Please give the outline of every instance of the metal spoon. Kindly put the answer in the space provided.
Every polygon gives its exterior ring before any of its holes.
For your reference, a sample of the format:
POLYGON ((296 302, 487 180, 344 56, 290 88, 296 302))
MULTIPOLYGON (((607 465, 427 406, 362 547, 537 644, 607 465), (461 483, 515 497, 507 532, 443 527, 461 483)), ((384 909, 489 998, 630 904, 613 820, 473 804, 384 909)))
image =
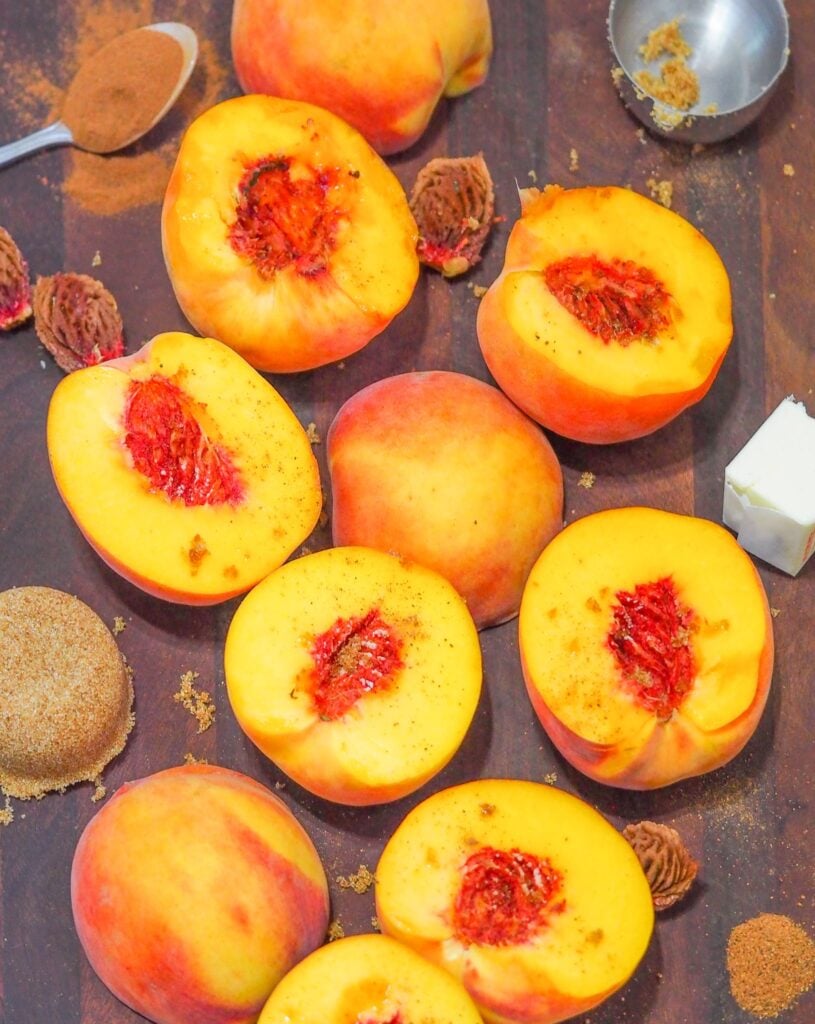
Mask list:
MULTIPOLYGON (((191 28, 181 23, 173 22, 163 22, 144 27, 150 30, 163 32, 177 41, 182 50, 182 65, 178 80, 166 103, 153 120, 149 126, 124 142, 120 148, 129 146, 148 131, 163 118, 175 102, 186 84, 195 65, 198 54, 198 43, 196 34, 191 28)), ((12 162, 27 154, 43 149, 61 145, 76 145, 73 134, 68 126, 62 121, 58 121, 23 138, 0 147, 0 167, 12 162)))

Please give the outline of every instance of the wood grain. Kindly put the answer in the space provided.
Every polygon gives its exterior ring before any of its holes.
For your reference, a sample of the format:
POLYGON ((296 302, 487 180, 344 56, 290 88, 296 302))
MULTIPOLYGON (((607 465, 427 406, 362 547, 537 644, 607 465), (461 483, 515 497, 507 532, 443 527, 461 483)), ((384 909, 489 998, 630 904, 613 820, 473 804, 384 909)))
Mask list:
MULTIPOLYGON (((373 868, 386 838, 408 810, 432 790, 478 776, 557 777, 556 784, 585 798, 618 825, 646 817, 676 826, 702 866, 692 897, 660 919, 650 951, 632 982, 581 1024, 739 1024, 748 1020, 729 995, 724 953, 730 928, 761 911, 787 913, 814 933, 812 776, 815 562, 795 580, 758 563, 776 617, 777 662, 771 699, 758 733, 735 763, 709 776, 654 793, 626 793, 592 783, 559 759, 537 722, 522 687, 514 622, 482 634, 486 687, 473 727, 453 763, 424 790, 391 806, 357 809, 328 805, 289 782, 244 739, 229 709, 223 684, 222 643, 237 601, 209 609, 176 608, 145 596, 110 572, 86 545, 55 492, 45 452, 44 425, 49 396, 61 375, 28 327, 0 340, 0 588, 41 583, 77 594, 111 624, 118 614, 127 621, 119 643, 136 673, 137 727, 125 751, 105 774, 109 793, 121 783, 181 762, 188 751, 275 785, 316 842, 332 884, 333 913, 348 933, 370 930, 374 898, 340 889, 334 880, 364 863, 373 868), (215 727, 199 737, 193 719, 171 700, 181 673, 194 668, 218 705, 215 727)), ((516 187, 537 183, 626 184, 646 194, 649 177, 673 181, 675 209, 700 227, 718 248, 732 276, 736 338, 713 389, 703 402, 651 438, 604 449, 552 438, 565 470, 567 521, 602 508, 641 503, 720 520, 724 466, 782 397, 793 392, 815 412, 815 378, 812 226, 815 222, 815 78, 806 65, 815 45, 811 0, 787 0, 792 27, 792 63, 762 120, 737 138, 694 155, 685 147, 641 136, 610 85, 604 3, 599 0, 496 0, 494 7, 496 53, 489 80, 479 91, 441 107, 419 145, 390 161, 406 188, 429 157, 483 151, 494 177, 501 216, 482 264, 467 279, 450 283, 426 273, 408 309, 369 347, 340 366, 273 380, 304 422, 314 421, 323 437, 341 402, 375 379, 411 369, 449 368, 489 379, 474 337, 477 300, 468 284, 488 285, 500 270, 506 238, 518 210, 516 187), (585 469, 597 475, 591 490, 577 486, 585 469), (578 152, 579 169, 569 171, 571 148, 578 152)), ((86 964, 73 930, 69 901, 69 868, 78 834, 96 810, 88 785, 31 804, 14 801, 15 821, 0 832, 0 1020, 8 1024, 123 1024, 140 1019, 110 996, 86 964)), ((60 191, 71 156, 52 150, 0 171, 0 221, 18 241, 36 275, 67 269, 98 275, 120 301, 131 351, 159 331, 186 327, 166 278, 160 251, 158 207, 143 207, 109 219, 79 209, 60 191)), ((63 87, 71 73, 66 58, 76 26, 71 5, 45 0, 0 0, 0 58, 6 67, 25 60, 63 87)), ((146 3, 153 20, 186 19, 214 46, 228 69, 228 3, 146 3)), ((48 113, 9 97, 0 110, 0 140, 21 136, 48 113)), ((807 1024, 815 1015, 812 992, 782 1018, 790 1024, 807 1024)), ((184 127, 171 119, 149 144, 163 142, 184 127)), ((329 525, 307 542, 312 549, 330 544, 329 525)), ((329 489, 323 446, 317 446, 324 486, 329 489)), ((229 76, 222 95, 238 92, 229 76)))

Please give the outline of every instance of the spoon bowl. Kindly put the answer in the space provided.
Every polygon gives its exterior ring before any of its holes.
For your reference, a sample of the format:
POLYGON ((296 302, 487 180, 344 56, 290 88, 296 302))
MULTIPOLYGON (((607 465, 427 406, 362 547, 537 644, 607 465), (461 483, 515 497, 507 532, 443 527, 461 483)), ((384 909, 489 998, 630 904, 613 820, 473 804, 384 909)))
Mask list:
MULTIPOLYGON (((189 26, 176 22, 162 22, 143 27, 147 30, 161 32, 173 38, 182 50, 182 62, 177 81, 166 102, 149 124, 115 148, 119 150, 131 145, 153 128, 167 113, 174 104, 188 81, 197 61, 198 53, 198 42, 196 34, 189 26)), ((13 162, 27 154, 60 145, 78 145, 70 128, 60 120, 23 138, 0 147, 0 167, 13 162)))
POLYGON ((679 142, 706 144, 720 141, 736 134, 757 118, 768 102, 786 66, 789 54, 789 25, 783 0, 684 0, 681 4, 674 0, 611 0, 608 19, 609 44, 619 70, 613 74, 623 102, 650 131, 679 142), (688 110, 680 110, 649 96, 635 76, 642 70, 656 71, 666 57, 665 53, 654 62, 646 63, 640 49, 653 29, 678 18, 682 35, 693 51, 686 63, 699 79, 700 100, 688 110))

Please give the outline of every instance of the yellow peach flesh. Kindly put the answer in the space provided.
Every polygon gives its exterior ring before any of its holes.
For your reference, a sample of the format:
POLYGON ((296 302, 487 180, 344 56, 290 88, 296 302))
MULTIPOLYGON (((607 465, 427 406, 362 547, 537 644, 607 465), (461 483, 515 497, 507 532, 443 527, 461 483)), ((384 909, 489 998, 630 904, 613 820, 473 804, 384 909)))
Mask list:
POLYGON ((635 855, 626 842, 598 813, 578 799, 552 787, 513 780, 481 780, 436 793, 410 812, 386 845, 376 871, 377 914, 384 932, 413 947, 463 981, 487 1021, 553 1024, 591 1008, 627 981, 646 950, 654 921, 650 889, 635 855), (563 877, 563 910, 549 913, 542 928, 528 941, 518 945, 467 944, 458 937, 452 924, 452 908, 461 884, 461 867, 474 851, 486 847, 507 851, 516 849, 548 861, 563 877))
POLYGON ((60 494, 88 540, 111 565, 155 596, 192 603, 209 603, 243 592, 282 562, 315 526, 321 504, 318 470, 305 432, 279 394, 239 356, 216 341, 171 332, 158 336, 134 356, 77 371, 60 381, 49 408, 47 436, 52 469, 60 494), (174 380, 197 404, 205 435, 228 450, 242 481, 243 497, 235 504, 189 505, 152 489, 148 478, 134 468, 124 441, 124 416, 130 382, 147 380, 155 376, 174 380))
POLYGON ((444 971, 427 961, 407 947, 385 935, 354 935, 318 949, 290 971, 274 991, 260 1016, 258 1024, 343 1024, 347 1021, 390 1021, 396 1013, 402 1021, 443 1021, 447 1024, 480 1024, 481 1018, 466 991, 444 971))
POLYGON ((730 287, 726 271, 713 246, 687 220, 630 190, 610 187, 565 190, 552 187, 525 200, 522 216, 510 234, 503 270, 481 303, 478 319, 479 342, 488 365, 500 387, 534 419, 559 433, 587 442, 604 443, 636 438, 658 428, 707 393, 732 338, 730 287), (607 265, 630 263, 652 274, 668 294, 668 322, 653 337, 606 341, 591 332, 549 289, 545 274, 549 267, 572 258, 593 257, 607 265))
MULTIPOLYGON (((409 300, 418 277, 417 232, 402 186, 385 164, 355 131, 321 107, 264 96, 248 96, 220 103, 199 117, 186 132, 166 195, 162 215, 162 238, 169 275, 181 307, 198 332, 216 337, 237 350, 256 368, 276 372, 289 372, 311 368, 350 355, 381 331, 409 300), (337 179, 326 191, 326 208, 337 212, 336 234, 326 253, 327 267, 316 274, 301 273, 293 263, 270 273, 260 273, 251 256, 236 250, 228 235, 236 219, 236 198, 248 169, 268 159, 285 159, 293 181, 330 171, 337 179)), ((299 216, 294 198, 291 216, 299 216)))
POLYGON ((476 629, 462 600, 445 580, 431 571, 380 552, 361 548, 334 548, 291 561, 261 583, 243 600, 228 631, 225 652, 225 672, 230 701, 239 723, 261 750, 304 787, 338 803, 365 804, 392 800, 417 788, 449 762, 464 736, 477 706, 481 683, 481 660, 476 629), (315 663, 311 651, 315 637, 327 632, 337 621, 358 618, 375 608, 401 641, 401 665, 378 691, 364 694, 339 720, 324 720, 313 696, 315 663))
POLYGON ((755 729, 766 699, 772 664, 772 635, 765 594, 751 561, 725 529, 708 521, 644 508, 610 510, 572 523, 540 557, 526 585, 519 623, 520 646, 528 689, 542 720, 565 757, 598 780, 634 788, 651 788, 714 768, 735 756, 755 729), (623 683, 608 641, 617 594, 670 576, 680 599, 697 617, 691 641, 697 671, 689 692, 668 719, 662 719, 636 700, 623 683))

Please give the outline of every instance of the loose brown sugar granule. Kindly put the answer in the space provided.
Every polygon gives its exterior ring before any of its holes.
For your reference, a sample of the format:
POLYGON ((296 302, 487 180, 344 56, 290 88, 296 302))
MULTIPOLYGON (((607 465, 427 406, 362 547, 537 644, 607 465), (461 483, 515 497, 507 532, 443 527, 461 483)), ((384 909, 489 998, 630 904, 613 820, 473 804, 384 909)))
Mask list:
POLYGON ((638 128, 635 133, 641 144, 647 144, 646 132, 644 128, 638 128))
POLYGON ((122 616, 115 616, 112 629, 113 636, 119 636, 126 628, 126 622, 122 616))
POLYGON ((785 163, 783 166, 783 174, 786 176, 791 177, 795 175, 795 169, 793 165, 789 163, 785 163))
POLYGON ((575 147, 570 148, 569 161, 569 169, 573 174, 579 170, 579 153, 575 147))
POLYGON ((650 191, 651 197, 668 209, 672 208, 673 188, 673 183, 669 180, 660 180, 653 177, 647 179, 646 184, 650 191))
POLYGON ((337 876, 336 881, 341 889, 350 889, 359 894, 363 894, 369 890, 375 883, 375 877, 365 865, 360 865, 358 871, 348 876, 337 876))
POLYGON ((555 785, 558 780, 558 776, 556 772, 551 772, 545 774, 543 778, 544 783, 548 785, 555 785))
POLYGON ((815 944, 803 929, 787 916, 774 914, 762 914, 735 927, 730 934, 727 947, 727 965, 732 995, 742 1009, 759 1017, 774 1017, 789 1007, 815 983, 815 944))
POLYGON ((625 73, 622 67, 616 66, 611 69, 611 76, 614 86, 619 89, 621 81, 625 77, 625 73))
POLYGON ((327 938, 328 942, 332 942, 341 939, 345 937, 345 931, 339 919, 338 918, 330 922, 327 933, 327 938))
POLYGON ((372 930, 376 932, 382 931, 379 920, 377 916, 372 916, 370 920, 372 930))
POLYGON ((770 609, 771 614, 773 618, 777 617, 780 613, 781 609, 776 607, 771 606, 770 609))
POLYGON ((634 81, 654 98, 680 110, 686 110, 698 103, 700 90, 698 77, 692 69, 687 66, 682 58, 674 58, 663 63, 658 76, 647 70, 641 70, 634 75, 634 81))
POLYGON ((8 796, 5 796, 5 805, 0 811, 0 826, 8 826, 14 821, 14 812, 8 796))
POLYGON ((596 475, 590 471, 583 471, 577 485, 585 489, 590 489, 593 487, 596 480, 596 475))
POLYGON ((320 444, 322 440, 317 428, 316 423, 310 422, 307 426, 306 432, 309 442, 314 445, 320 444))
POLYGON ((186 752, 184 755, 184 764, 188 765, 203 764, 208 764, 208 760, 205 758, 201 758, 197 757, 190 752, 186 752))
POLYGON ((199 676, 198 671, 187 671, 180 677, 180 688, 173 696, 174 701, 180 703, 198 722, 198 734, 206 731, 213 723, 215 715, 215 707, 211 696, 208 692, 196 690, 193 684, 199 676))
POLYGON ((534 185, 536 182, 537 184, 538 178, 536 171, 533 169, 527 172, 528 176, 534 185))
POLYGON ((650 32, 645 43, 639 47, 639 51, 645 61, 652 62, 664 53, 684 58, 691 55, 692 49, 682 35, 680 27, 680 19, 678 18, 662 24, 650 32))
POLYGON ((91 266, 94 267, 101 266, 102 262, 100 251, 97 249, 95 252, 91 262, 91 266))
POLYGON ((107 790, 102 781, 101 776, 98 776, 94 781, 94 791, 91 797, 91 801, 94 803, 101 801, 106 796, 107 790))

